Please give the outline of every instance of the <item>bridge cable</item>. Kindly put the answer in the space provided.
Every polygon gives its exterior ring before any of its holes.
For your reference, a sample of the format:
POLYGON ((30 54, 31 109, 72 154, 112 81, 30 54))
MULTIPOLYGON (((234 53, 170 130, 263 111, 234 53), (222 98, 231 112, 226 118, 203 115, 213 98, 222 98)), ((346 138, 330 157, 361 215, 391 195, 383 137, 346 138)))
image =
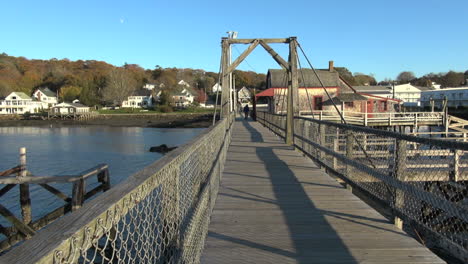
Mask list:
MULTIPOLYGON (((341 112, 338 108, 334 101, 331 97, 325 86, 319 76, 317 72, 311 63, 301 46, 299 42, 297 44, 306 60, 320 83, 327 96, 332 103, 337 112, 338 113, 343 124, 347 124, 347 123, 343 116, 341 112)), ((357 144, 359 148, 363 153, 368 161, 369 161, 370 165, 375 169, 377 168, 376 166, 371 159, 371 158, 365 149, 359 141, 356 136, 352 131, 351 133, 352 137, 353 137, 357 144)))
MULTIPOLYGON (((287 87, 285 89, 281 89, 281 94, 280 99, 282 100, 281 107, 281 112, 286 112, 287 112, 287 108, 286 107, 286 111, 284 109, 286 106, 285 102, 286 98, 287 87)), ((287 72, 284 73, 283 78, 281 84, 285 83, 287 84, 287 80, 286 82, 287 76, 287 72)))
MULTIPOLYGON (((312 105, 308 91, 306 84, 306 82, 304 76, 303 69, 298 55, 297 58, 297 59, 301 74, 303 82, 304 87, 306 91, 307 98, 309 103, 309 107, 313 118, 315 119, 314 113, 313 112, 312 105)), ((298 98, 299 102, 299 106, 300 104, 300 100, 298 98)))

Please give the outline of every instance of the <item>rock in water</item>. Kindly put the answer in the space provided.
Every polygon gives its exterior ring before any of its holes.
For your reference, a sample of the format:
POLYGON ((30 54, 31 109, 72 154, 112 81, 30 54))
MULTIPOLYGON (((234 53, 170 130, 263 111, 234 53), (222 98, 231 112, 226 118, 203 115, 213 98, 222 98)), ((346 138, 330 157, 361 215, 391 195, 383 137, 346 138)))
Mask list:
POLYGON ((163 154, 173 150, 177 148, 178 147, 168 147, 166 144, 162 144, 162 145, 150 147, 149 151, 152 152, 154 152, 163 153, 163 154))

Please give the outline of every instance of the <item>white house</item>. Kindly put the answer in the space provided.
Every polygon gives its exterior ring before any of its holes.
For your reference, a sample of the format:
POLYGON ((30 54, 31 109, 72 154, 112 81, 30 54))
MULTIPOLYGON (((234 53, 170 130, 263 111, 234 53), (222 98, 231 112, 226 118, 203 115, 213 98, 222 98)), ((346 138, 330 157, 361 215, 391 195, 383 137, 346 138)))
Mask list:
POLYGON ((154 90, 157 86, 156 84, 152 84, 148 83, 144 85, 143 88, 144 89, 150 90, 154 90))
POLYGON ((213 93, 220 92, 222 91, 221 85, 219 83, 215 83, 217 84, 213 85, 212 90, 213 93))
POLYGON ((178 85, 182 85, 188 88, 189 86, 190 88, 190 84, 189 84, 183 80, 180 80, 178 83, 178 85))
POLYGON ((58 103, 58 99, 56 94, 46 87, 47 88, 41 88, 36 90, 33 94, 33 98, 34 98, 37 100, 45 103, 45 109, 47 109, 50 107, 54 106, 58 103))
POLYGON ((185 107, 193 103, 196 95, 195 96, 194 92, 189 89, 185 88, 182 88, 172 94, 172 98, 174 103, 176 107, 185 107))
POLYGON ((147 89, 141 89, 133 92, 132 95, 128 96, 127 100, 126 100, 122 102, 122 107, 125 108, 148 108, 153 106, 153 100, 152 91, 147 89))
POLYGON ((12 92, 2 100, 0 100, 0 114, 18 114, 33 113, 37 113, 41 111, 46 105, 45 103, 38 101, 34 100, 23 92, 12 92))
POLYGON ((446 88, 442 89, 434 90, 423 91, 421 95, 421 107, 430 107, 432 99, 434 102, 434 107, 441 109, 444 101, 446 98, 448 107, 452 107, 456 108, 461 107, 468 107, 468 87, 459 87, 455 88, 446 88))
POLYGON ((252 95, 252 94, 249 89, 244 86, 238 92, 238 99, 240 103, 249 103, 251 101, 252 95))
POLYGON ((51 107, 51 112, 54 114, 76 114, 85 113, 89 112, 89 107, 81 104, 79 103, 71 103, 63 102, 61 103, 54 105, 56 106, 51 107))
POLYGON ((418 88, 414 86, 409 83, 406 84, 396 85, 395 84, 394 89, 395 99, 398 99, 403 101, 403 105, 406 106, 419 106, 419 104, 421 96, 421 90, 418 88))

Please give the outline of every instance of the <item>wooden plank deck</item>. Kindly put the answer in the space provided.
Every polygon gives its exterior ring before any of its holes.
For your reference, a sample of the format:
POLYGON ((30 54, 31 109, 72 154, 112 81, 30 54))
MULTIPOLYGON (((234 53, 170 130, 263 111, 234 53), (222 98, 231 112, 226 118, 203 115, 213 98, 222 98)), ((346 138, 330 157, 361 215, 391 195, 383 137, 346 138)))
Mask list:
POLYGON ((206 263, 445 263, 426 248, 400 230, 374 210, 323 172, 310 160, 286 145, 257 122, 236 121, 231 145, 228 151, 227 160, 218 196, 212 216, 201 262, 206 263))

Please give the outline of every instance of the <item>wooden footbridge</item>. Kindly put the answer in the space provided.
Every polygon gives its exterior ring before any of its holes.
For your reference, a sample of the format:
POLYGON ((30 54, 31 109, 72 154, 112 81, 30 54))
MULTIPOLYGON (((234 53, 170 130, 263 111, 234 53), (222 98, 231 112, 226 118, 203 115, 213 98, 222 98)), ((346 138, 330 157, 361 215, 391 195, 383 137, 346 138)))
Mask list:
POLYGON ((276 39, 223 39, 222 72, 221 119, 187 144, 178 148, 75 211, 62 217, 38 232, 30 239, 1 256, 0 263, 442 263, 456 259, 463 263, 468 262, 468 215, 467 142, 431 139, 299 116, 294 104, 298 83, 296 38, 276 39), (281 65, 289 71, 288 113, 283 116, 258 111, 256 121, 235 120, 229 90, 229 74, 259 44, 281 65), (251 44, 244 53, 230 65, 228 48, 233 44, 251 44), (272 50, 268 43, 288 43, 290 48, 289 61, 284 60, 272 50), (444 260, 425 247, 439 248, 444 260))

